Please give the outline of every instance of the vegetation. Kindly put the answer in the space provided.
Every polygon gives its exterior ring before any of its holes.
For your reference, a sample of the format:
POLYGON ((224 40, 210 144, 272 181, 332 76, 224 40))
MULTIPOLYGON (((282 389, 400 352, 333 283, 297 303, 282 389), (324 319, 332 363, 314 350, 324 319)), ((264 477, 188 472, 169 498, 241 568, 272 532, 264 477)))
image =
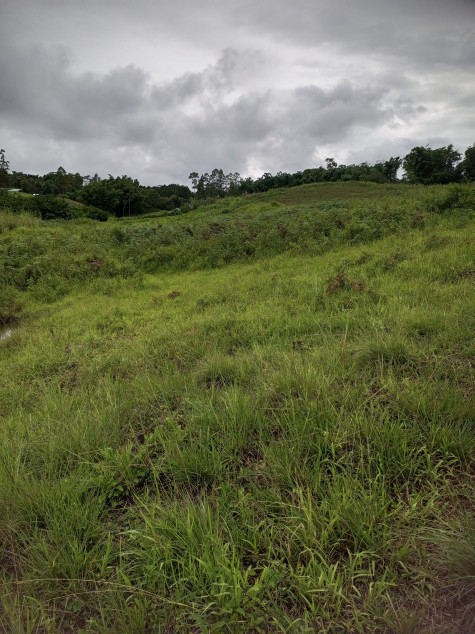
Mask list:
POLYGON ((36 212, 44 219, 70 219, 82 216, 104 220, 109 214, 118 217, 143 215, 166 216, 183 214, 205 201, 266 192, 277 189, 298 187, 314 183, 357 182, 388 184, 398 183, 398 171, 403 166, 405 170, 402 182, 425 185, 459 183, 471 183, 475 178, 475 146, 467 148, 463 161, 460 153, 450 145, 442 148, 415 147, 402 159, 396 156, 372 165, 366 162, 356 165, 338 165, 333 158, 326 158, 326 167, 311 168, 293 173, 279 172, 275 175, 267 172, 255 180, 250 177, 243 179, 238 172, 225 174, 222 169, 215 168, 210 174, 193 172, 189 175, 194 193, 186 186, 175 184, 147 187, 141 186, 138 180, 125 176, 101 179, 97 174, 82 176, 78 173, 67 173, 63 167, 42 176, 9 171, 10 165, 5 156, 5 150, 0 150, 0 188, 13 187, 25 193, 43 197, 35 204, 22 200, 21 210, 36 212), (77 206, 71 206, 71 200, 88 207, 80 213, 77 206), (61 197, 62 210, 55 204, 52 197, 61 197))
POLYGON ((450 145, 432 150, 430 147, 415 147, 404 158, 392 157, 384 162, 378 162, 373 165, 366 162, 356 165, 340 165, 332 158, 325 159, 326 167, 311 168, 293 173, 279 172, 275 175, 267 172, 255 180, 251 178, 242 179, 238 173, 225 175, 222 170, 214 169, 211 174, 206 173, 200 176, 196 171, 189 175, 197 199, 218 198, 239 194, 265 192, 273 189, 293 187, 313 183, 359 181, 357 182, 394 183, 398 182, 398 171, 402 165, 405 171, 402 181, 414 184, 440 184, 472 182, 474 178, 475 146, 470 147, 466 150, 463 162, 459 153, 450 145))
POLYGON ((8 215, 13 213, 28 214, 47 220, 69 220, 83 218, 88 218, 96 220, 107 221, 109 214, 105 210, 85 204, 78 203, 70 199, 57 196, 47 195, 37 195, 33 196, 22 194, 9 195, 5 190, 0 190, 0 209, 8 215))
POLYGON ((473 265, 469 250, 474 198, 472 186, 433 187, 363 183, 324 183, 211 202, 178 217, 110 219, 103 224, 88 218, 48 221, 18 210, 0 212, 0 321, 14 332, 0 343, 2 378, 0 385, 0 632, 300 632, 468 632, 474 624, 473 468, 474 464, 473 403, 470 397, 473 318, 473 265))
POLYGON ((460 153, 455 150, 452 145, 434 150, 423 147, 415 147, 411 151, 405 158, 403 164, 409 180, 414 183, 429 184, 435 184, 439 183, 444 184, 455 182, 462 176, 462 169, 458 168, 457 164, 461 158, 460 153))

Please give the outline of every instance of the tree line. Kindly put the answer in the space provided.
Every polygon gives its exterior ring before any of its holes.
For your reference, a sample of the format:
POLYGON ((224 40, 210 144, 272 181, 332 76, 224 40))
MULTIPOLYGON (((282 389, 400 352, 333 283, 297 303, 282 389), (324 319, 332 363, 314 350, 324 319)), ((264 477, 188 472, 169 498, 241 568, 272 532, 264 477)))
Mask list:
POLYGON ((20 189, 23 193, 32 194, 38 198, 29 205, 43 217, 55 217, 68 218, 77 215, 77 208, 60 201, 64 199, 80 203, 88 207, 98 209, 117 217, 137 215, 159 210, 167 212, 172 212, 186 203, 192 198, 192 192, 187 186, 176 184, 156 186, 141 186, 138 180, 125 175, 118 177, 109 176, 102 180, 97 174, 82 176, 78 173, 67 173, 62 166, 55 172, 50 172, 44 175, 35 175, 14 171, 10 173, 9 164, 5 157, 5 150, 0 150, 0 187, 5 188, 20 189))
POLYGON ((108 214, 120 217, 156 212, 167 214, 179 213, 190 208, 193 199, 198 201, 263 192, 271 189, 323 182, 365 181, 383 184, 401 182, 426 185, 471 182, 475 181, 475 145, 468 147, 463 156, 451 145, 434 149, 420 146, 413 148, 404 158, 392 157, 383 162, 340 165, 331 157, 325 160, 326 165, 292 173, 279 172, 274 175, 268 172, 255 179, 241 177, 238 172, 225 174, 223 170, 216 168, 210 173, 191 172, 189 176, 193 193, 188 186, 177 184, 154 186, 141 186, 138 180, 125 175, 101 179, 97 174, 82 176, 78 173, 68 173, 63 167, 42 176, 11 171, 4 150, 0 150, 0 187, 20 189, 23 193, 36 194, 39 198, 32 204, 42 217, 54 217, 67 218, 79 215, 78 207, 67 203, 64 199, 81 203, 87 207, 89 218, 106 219, 108 214), (403 177, 397 177, 402 166, 404 172, 403 177))
POLYGON ((392 157, 384 162, 378 162, 372 165, 366 162, 360 164, 338 165, 334 159, 329 157, 325 161, 326 167, 311 168, 293 173, 279 172, 274 175, 268 172, 256 179, 248 178, 242 179, 238 173, 225 175, 221 169, 215 169, 210 173, 200 175, 196 172, 190 173, 189 177, 197 199, 220 198, 248 193, 257 193, 283 187, 293 187, 309 183, 348 181, 362 181, 380 183, 392 183, 401 182, 426 185, 471 182, 475 180, 475 145, 466 149, 463 161, 461 154, 451 145, 435 149, 428 147, 414 147, 404 158, 392 157), (398 173, 401 167, 406 171, 399 180, 398 173))

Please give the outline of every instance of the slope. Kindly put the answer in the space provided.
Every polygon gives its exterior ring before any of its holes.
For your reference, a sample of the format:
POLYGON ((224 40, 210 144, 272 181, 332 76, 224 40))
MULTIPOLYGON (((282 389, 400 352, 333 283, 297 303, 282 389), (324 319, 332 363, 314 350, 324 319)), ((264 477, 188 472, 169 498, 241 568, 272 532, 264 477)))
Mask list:
POLYGON ((162 632, 314 632, 441 632, 468 631, 473 618, 473 533, 468 520, 473 507, 473 404, 470 398, 473 313, 471 189, 435 188, 420 195, 322 204, 317 202, 282 208, 243 208, 220 213, 239 201, 226 201, 186 217, 144 221, 61 223, 13 226, 0 234, 4 287, 21 306, 13 317, 18 330, 0 344, 3 381, 0 387, 0 493, 3 511, 0 521, 3 585, 0 621, 4 631, 162 632))

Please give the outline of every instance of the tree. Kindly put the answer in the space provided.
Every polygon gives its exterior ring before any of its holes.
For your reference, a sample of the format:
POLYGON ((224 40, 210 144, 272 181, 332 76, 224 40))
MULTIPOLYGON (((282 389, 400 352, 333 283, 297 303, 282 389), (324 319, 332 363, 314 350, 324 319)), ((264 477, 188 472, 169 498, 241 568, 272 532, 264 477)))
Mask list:
POLYGON ((364 181, 382 184, 388 182, 383 170, 379 169, 379 165, 377 164, 372 167, 368 166, 367 172, 362 179, 364 181))
MULTIPOLYGON (((255 182, 255 190, 258 192, 263 192, 267 191, 276 187, 276 177, 270 173, 266 172, 259 178, 255 182)), ((299 171, 300 176, 301 178, 301 174, 299 171)))
POLYGON ((392 157, 383 163, 383 173, 386 178, 389 182, 397 182, 397 173, 401 166, 403 161, 400 157, 392 157))
POLYGON ((91 182, 82 189, 79 196, 81 201, 86 204, 102 209, 119 217, 127 215, 136 214, 142 211, 144 195, 138 181, 124 175, 125 176, 115 178, 110 175, 108 179, 91 182))
POLYGON ((242 180, 240 174, 236 172, 225 175, 222 169, 214 168, 210 174, 207 173, 200 175, 196 172, 191 172, 188 178, 192 181, 192 186, 195 191, 195 195, 197 199, 214 198, 223 198, 227 196, 235 196, 242 192, 242 180))
POLYGON ((9 175, 10 181, 10 186, 16 188, 20 188, 23 192, 33 194, 38 194, 42 193, 42 177, 37 175, 33 175, 25 174, 21 172, 14 172, 9 175))
POLYGON ((208 174, 204 174, 199 177, 196 187, 196 197, 200 199, 202 199, 206 198, 207 187, 209 179, 209 175, 208 174))
POLYGON ((65 169, 61 165, 56 172, 54 176, 54 180, 57 190, 58 194, 64 194, 68 191, 67 182, 67 174, 65 169))
POLYGON ((104 210, 112 214, 120 203, 120 193, 109 181, 105 180, 106 181, 91 182, 82 189, 80 197, 81 201, 85 204, 94 206, 104 210))
POLYGON ((226 194, 226 178, 222 169, 214 168, 209 178, 210 197, 215 198, 223 198, 226 194))
POLYGON ((452 145, 435 149, 420 146, 412 148, 409 154, 404 157, 403 164, 409 182, 423 184, 445 184, 460 181, 460 176, 459 172, 456 168, 456 163, 460 160, 461 156, 459 152, 454 149, 452 145))
POLYGON ((231 173, 226 176, 226 182, 227 192, 229 196, 237 196, 240 192, 242 179, 239 173, 235 172, 236 173, 231 173))
POLYGON ((459 164, 460 172, 464 179, 470 182, 475 181, 475 144, 465 150, 464 156, 464 160, 459 164))
POLYGON ((337 168, 337 164, 334 158, 329 157, 325 159, 327 171, 328 170, 337 168))
POLYGON ((250 177, 246 177, 248 178, 242 179, 240 185, 240 189, 241 193, 249 194, 254 192, 254 182, 252 178, 250 177))
POLYGON ((192 183, 192 187, 195 191, 196 194, 199 180, 199 174, 196 172, 191 172, 188 177, 191 181, 192 183))
POLYGON ((0 148, 0 186, 8 187, 10 183, 9 170, 9 161, 6 160, 5 155, 5 150, 0 148))

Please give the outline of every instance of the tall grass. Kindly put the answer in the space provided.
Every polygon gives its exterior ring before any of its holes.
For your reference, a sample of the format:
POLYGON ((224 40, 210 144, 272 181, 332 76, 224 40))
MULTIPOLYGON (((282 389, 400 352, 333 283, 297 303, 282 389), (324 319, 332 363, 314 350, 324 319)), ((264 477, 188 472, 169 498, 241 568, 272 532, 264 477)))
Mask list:
POLYGON ((473 547, 467 517, 473 510, 474 412, 472 398, 472 262, 468 239, 473 226, 467 204, 434 212, 434 196, 444 202, 447 190, 440 188, 429 202, 360 201, 335 207, 257 213, 242 207, 236 228, 218 232, 223 215, 209 209, 168 220, 160 229, 155 222, 40 226, 25 237, 23 228, 13 229, 1 243, 5 278, 24 303, 20 327, 0 345, 2 380, 0 387, 0 556, 3 588, 0 598, 0 631, 7 632, 465 632, 473 625, 473 547), (252 231, 253 255, 237 251, 228 264, 210 262, 214 237, 252 231), (172 255, 147 274, 148 257, 166 246, 172 255), (65 285, 65 292, 54 294, 44 280, 54 273, 65 285), (19 271, 37 265, 38 278, 24 285, 19 271), (159 246, 164 235, 174 236, 172 244, 159 246), (278 223, 291 233, 288 246, 278 223), (103 263, 93 271, 91 254, 103 263))
POLYGON ((0 209, 0 234, 21 227, 38 227, 41 222, 38 218, 27 212, 14 213, 8 209, 0 209))

